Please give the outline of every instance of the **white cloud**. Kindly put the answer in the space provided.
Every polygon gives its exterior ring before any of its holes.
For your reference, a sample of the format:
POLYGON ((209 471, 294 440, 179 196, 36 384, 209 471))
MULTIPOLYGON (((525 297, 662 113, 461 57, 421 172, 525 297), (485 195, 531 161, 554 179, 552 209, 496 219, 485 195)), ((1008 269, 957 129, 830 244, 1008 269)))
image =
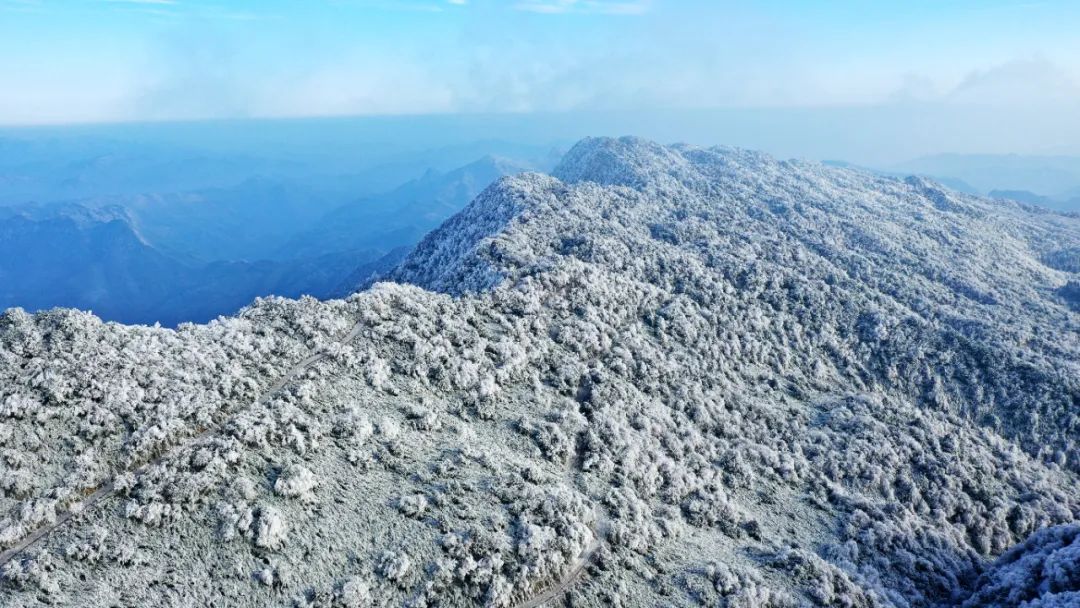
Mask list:
POLYGON ((948 76, 940 74, 932 75, 926 71, 908 72, 902 75, 898 86, 882 100, 894 103, 938 103, 957 106, 1045 107, 1063 103, 1080 103, 1080 78, 1060 64, 1040 56, 1014 59, 983 68, 973 69, 948 76))
POLYGON ((1075 78, 1060 66, 1042 57, 1013 60, 984 70, 971 71, 946 97, 947 101, 963 103, 978 103, 999 105, 1022 104, 1036 104, 1065 101, 1080 102, 1080 85, 1075 78))
MULTIPOLYGON (((393 11, 427 13, 439 13, 445 11, 445 2, 426 1, 420 2, 400 0, 364 0, 355 5, 382 11, 393 11)), ((466 4, 466 0, 446 0, 449 4, 456 5, 466 4)))
POLYGON ((133 4, 156 5, 173 5, 177 4, 177 0, 104 0, 105 2, 114 3, 133 4))
POLYGON ((550 14, 583 13, 621 15, 637 15, 646 13, 651 8, 652 0, 525 0, 514 5, 515 9, 527 12, 550 14))
POLYGON ((387 55, 371 57, 361 53, 342 57, 337 61, 309 72, 279 75, 280 80, 260 90, 249 103, 249 114, 259 116, 292 116, 315 115, 322 116, 368 114, 384 115, 405 114, 446 113, 459 110, 456 90, 429 67, 406 57, 387 55))

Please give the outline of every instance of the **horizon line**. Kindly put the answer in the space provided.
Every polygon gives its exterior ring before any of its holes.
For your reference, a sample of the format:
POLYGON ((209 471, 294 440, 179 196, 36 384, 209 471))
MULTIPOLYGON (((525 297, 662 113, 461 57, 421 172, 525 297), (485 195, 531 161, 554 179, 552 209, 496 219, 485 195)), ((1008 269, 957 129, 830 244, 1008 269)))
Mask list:
MULTIPOLYGON (((635 108, 590 108, 551 110, 523 110, 447 111, 375 113, 307 114, 284 114, 157 118, 106 119, 6 122, 0 119, 0 129, 24 129, 66 127, 163 125, 220 122, 280 122, 313 120, 442 118, 513 117, 540 116, 605 115, 636 115, 659 114, 666 115, 735 112, 789 112, 812 111, 841 111, 903 108, 908 109, 930 108, 951 109, 1008 107, 993 103, 945 103, 927 100, 883 100, 870 102, 824 103, 795 105, 785 104, 695 107, 635 108)), ((1062 106, 1074 106, 1080 111, 1080 99, 1062 106)))

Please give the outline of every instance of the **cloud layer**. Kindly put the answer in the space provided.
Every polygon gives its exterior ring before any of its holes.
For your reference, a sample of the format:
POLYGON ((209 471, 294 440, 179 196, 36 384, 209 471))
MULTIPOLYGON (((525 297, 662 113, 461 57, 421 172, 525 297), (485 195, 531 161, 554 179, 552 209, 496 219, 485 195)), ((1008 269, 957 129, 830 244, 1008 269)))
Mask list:
POLYGON ((271 0, 243 8, 211 0, 0 0, 0 123, 306 115, 647 110, 722 108, 791 108, 921 104, 991 106, 1029 111, 1080 103, 1080 43, 1069 33, 1080 11, 1059 6, 989 10, 920 14, 917 9, 860 13, 774 1, 750 7, 726 1, 602 0, 328 0, 299 3, 271 0))

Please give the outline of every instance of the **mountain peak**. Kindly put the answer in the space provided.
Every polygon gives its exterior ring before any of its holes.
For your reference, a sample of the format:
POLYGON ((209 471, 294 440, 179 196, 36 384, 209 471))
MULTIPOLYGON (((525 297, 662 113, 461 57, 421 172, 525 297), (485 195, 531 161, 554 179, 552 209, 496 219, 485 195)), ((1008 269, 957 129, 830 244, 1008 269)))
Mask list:
POLYGON ((420 285, 432 290, 459 293, 484 291, 498 284, 504 276, 489 257, 492 251, 484 244, 503 232, 509 224, 519 218, 527 209, 539 207, 554 200, 558 192, 566 189, 557 178, 537 173, 524 173, 518 175, 503 177, 483 191, 473 202, 423 239, 414 250, 390 276, 394 280, 420 285))
POLYGON ((664 174, 676 179, 685 179, 691 173, 685 159, 671 149, 651 141, 635 137, 610 138, 606 137, 591 137, 582 140, 569 150, 552 174, 566 183, 589 181, 604 185, 615 185, 639 187, 654 181, 664 174))
POLYGON ((648 186, 659 188, 675 186, 692 188, 702 186, 711 179, 723 175, 745 177, 777 163, 767 154, 735 148, 719 146, 710 148, 702 148, 686 144, 665 146, 643 138, 627 136, 618 138, 594 137, 584 139, 569 150, 552 174, 567 183, 592 182, 602 185, 626 186, 639 189, 648 186))
MULTIPOLYGON (((941 214, 941 221, 957 224, 1002 211, 1002 204, 949 191, 938 183, 914 175, 903 180, 809 162, 777 161, 765 153, 726 147, 700 148, 683 144, 667 146, 636 137, 584 139, 572 148, 551 175, 527 174, 498 181, 459 214, 424 239, 393 276, 396 280, 417 284, 436 291, 462 293, 488 289, 498 284, 501 278, 531 274, 563 253, 558 246, 537 239, 567 232, 590 233, 584 218, 591 217, 597 230, 614 222, 646 226, 655 239, 683 239, 666 226, 688 216, 718 219, 747 228, 741 238, 777 232, 793 236, 818 249, 826 231, 844 240, 853 238, 837 221, 871 222, 909 231, 929 213, 941 214), (893 201, 870 214, 867 199, 875 209, 886 199, 893 201), (576 214, 576 220, 568 225, 566 216, 576 214)), ((979 226, 973 234, 1000 227, 979 226)), ((973 247, 981 245, 970 235, 973 247)), ((978 298, 993 299, 985 293, 978 298)))

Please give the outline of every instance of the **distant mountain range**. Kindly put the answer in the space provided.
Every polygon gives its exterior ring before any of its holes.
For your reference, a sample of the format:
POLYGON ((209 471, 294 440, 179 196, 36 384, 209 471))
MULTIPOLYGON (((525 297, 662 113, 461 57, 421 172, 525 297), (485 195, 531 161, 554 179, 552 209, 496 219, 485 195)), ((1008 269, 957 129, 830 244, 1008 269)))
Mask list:
POLYGON ((249 141, 223 141, 214 124, 184 125, 182 130, 196 135, 165 137, 162 125, 147 132, 118 128, 86 133, 70 128, 55 132, 11 132, 0 129, 0 206, 127 197, 186 192, 204 192, 231 188, 244 182, 272 177, 273 181, 299 185, 321 194, 346 200, 386 192, 430 169, 445 173, 488 154, 530 161, 545 169, 555 165, 563 149, 556 144, 527 144, 496 140, 480 140, 438 145, 433 141, 422 144, 403 144, 392 140, 306 141, 305 133, 289 134, 281 125, 261 135, 248 134, 249 141))
POLYGON ((333 198, 288 181, 253 178, 233 187, 180 193, 102 197, 70 203, 0 207, 0 309, 19 306, 31 311, 59 306, 90 310, 104 319, 132 323, 175 325, 187 321, 201 322, 234 312, 258 296, 342 295, 390 270, 424 234, 460 209, 496 178, 524 170, 524 163, 487 157, 446 173, 431 169, 416 179, 385 193, 334 206, 333 198))
POLYGON ((1001 190, 995 189, 989 191, 986 195, 992 198, 1005 199, 1054 209, 1067 210, 1080 210, 1080 196, 1068 198, 1055 198, 1039 194, 1026 190, 1001 190))
POLYGON ((174 285, 188 285, 189 277, 186 268, 153 248, 136 234, 127 215, 120 209, 93 210, 78 206, 68 206, 50 211, 31 210, 20 212, 7 211, 0 219, 0 307, 20 306, 29 310, 65 306, 93 310, 104 318, 137 322, 150 320, 150 312, 175 293, 174 285))
POLYGON ((295 235, 275 252, 274 258, 307 257, 366 246, 387 250, 414 243, 448 217, 458 211, 488 185, 503 176, 517 174, 533 167, 519 161, 486 156, 481 159, 447 173, 429 170, 424 175, 388 192, 359 200, 332 210, 316 221, 311 228, 295 235))
POLYGON ((380 257, 380 251, 346 252, 305 260, 187 264, 161 252, 138 234, 128 213, 121 209, 95 210, 73 204, 44 211, 13 212, 9 210, 0 217, 0 308, 18 306, 32 311, 60 306, 90 310, 105 319, 133 323, 174 325, 186 321, 202 322, 235 311, 260 295, 321 295, 329 293, 359 265, 380 257))
MULTIPOLYGON (((425 234, 455 213, 497 178, 530 170, 549 171, 561 155, 553 148, 486 140, 422 150, 367 142, 330 155, 317 147, 263 150, 255 143, 237 150, 89 137, 0 138, 0 254, 0 309, 16 305, 32 310, 61 306, 90 309, 105 319, 137 323, 202 321, 233 312, 259 295, 339 297, 386 275, 425 234)), ((956 191, 1018 201, 1060 210, 1080 211, 1080 158, 952 154, 926 157, 872 172, 888 176, 926 175, 956 191)), ((854 167, 838 160, 829 165, 854 167)))
POLYGON ((1080 157, 1064 156, 995 155, 981 154, 942 154, 923 157, 889 168, 893 174, 915 174, 928 176, 959 191, 1014 200, 1061 210, 1080 211, 1080 157))

